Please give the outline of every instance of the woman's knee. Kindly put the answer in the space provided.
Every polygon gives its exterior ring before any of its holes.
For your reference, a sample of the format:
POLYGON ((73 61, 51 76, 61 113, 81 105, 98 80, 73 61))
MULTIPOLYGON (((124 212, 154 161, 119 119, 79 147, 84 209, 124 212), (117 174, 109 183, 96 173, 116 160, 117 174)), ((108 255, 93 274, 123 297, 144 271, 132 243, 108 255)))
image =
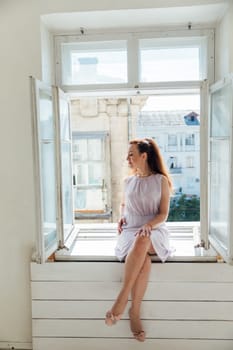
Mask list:
POLYGON ((147 252, 149 250, 151 243, 151 241, 149 237, 142 236, 138 236, 134 244, 134 248, 133 248, 138 254, 147 252))

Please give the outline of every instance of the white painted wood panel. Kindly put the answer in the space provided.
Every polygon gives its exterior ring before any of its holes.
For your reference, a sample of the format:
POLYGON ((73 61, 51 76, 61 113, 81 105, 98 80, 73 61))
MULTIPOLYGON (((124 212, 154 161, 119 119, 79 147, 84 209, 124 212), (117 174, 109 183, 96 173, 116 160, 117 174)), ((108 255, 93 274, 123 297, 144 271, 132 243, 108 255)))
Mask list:
MULTIPOLYGON (((127 338, 131 336, 131 334, 128 321, 122 320, 112 327, 109 327, 104 324, 104 319, 98 320, 73 320, 61 319, 45 320, 42 319, 38 320, 33 320, 33 336, 52 337, 85 337, 96 338, 100 337, 104 338, 119 337, 127 338)), ((147 338, 163 338, 167 339, 172 338, 186 338, 190 339, 194 338, 203 339, 224 339, 233 340, 233 321, 187 321, 151 320, 144 320, 143 324, 147 334, 147 338)))
POLYGON ((103 339, 99 338, 95 339, 85 338, 34 338, 33 346, 33 350, 49 350, 53 349, 60 350, 79 350, 77 349, 86 350, 139 350, 143 349, 150 350, 198 350, 233 350, 233 341, 225 340, 204 340, 196 339, 198 340, 184 339, 147 339, 145 343, 139 343, 132 339, 120 339, 122 338, 114 339, 115 338, 107 339, 103 339))
POLYGON ((107 327, 104 323, 105 312, 110 308, 121 286, 124 265, 116 262, 67 262, 38 265, 31 264, 31 275, 33 338, 33 350, 64 350, 72 350, 76 349, 91 350, 119 349, 124 350, 138 349, 157 350, 197 350, 233 350, 233 267, 225 264, 211 263, 153 263, 149 285, 142 306, 143 325, 147 333, 146 343, 141 344, 132 339, 127 312, 127 308, 120 322, 115 327, 107 327))
MULTIPOLYGON (((55 263, 38 264, 32 263, 31 266, 31 277, 32 281, 102 281, 121 281, 123 272, 124 264, 115 262, 73 262, 65 263, 57 262, 55 263)), ((162 281, 171 281, 212 282, 233 282, 233 267, 227 264, 223 263, 153 263, 149 281, 155 282, 162 281)))
MULTIPOLYGON (((153 319, 188 320, 233 320, 233 302, 191 302, 175 301, 177 302, 169 301, 143 301, 142 306, 142 319, 153 319)), ((75 301, 71 300, 67 301, 41 300, 32 300, 32 315, 33 319, 53 319, 51 318, 60 319, 94 319, 103 318, 104 313, 109 307, 109 301, 101 301, 89 300, 75 301)), ((127 309, 123 316, 124 319, 128 319, 127 309)))
MULTIPOLYGON (((31 285, 32 299, 69 300, 69 299, 78 300, 114 300, 122 284, 118 282, 111 282, 106 282, 32 282, 31 285)), ((146 300, 201 300, 232 301, 233 297, 233 283, 197 283, 186 282, 173 283, 167 282, 150 282, 144 298, 146 300)))

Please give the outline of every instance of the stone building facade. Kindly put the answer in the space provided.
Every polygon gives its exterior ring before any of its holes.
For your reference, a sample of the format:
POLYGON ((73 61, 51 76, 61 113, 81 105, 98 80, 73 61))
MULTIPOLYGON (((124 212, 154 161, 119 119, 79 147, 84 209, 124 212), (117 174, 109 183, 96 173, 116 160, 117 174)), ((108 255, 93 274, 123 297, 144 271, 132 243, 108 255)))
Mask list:
MULTIPOLYGON (((117 222, 119 215, 119 206, 122 198, 123 180, 128 175, 128 168, 126 160, 128 145, 128 140, 136 136, 136 126, 135 122, 141 109, 145 103, 147 97, 138 96, 129 98, 124 97, 98 98, 87 98, 75 99, 71 101, 71 122, 73 135, 74 133, 92 134, 104 133, 109 137, 105 144, 107 158, 106 161, 109 167, 106 171, 108 176, 105 183, 107 188, 108 206, 112 211, 112 217, 107 217, 107 220, 117 222)), ((101 213, 95 212, 95 218, 101 220, 101 213)), ((86 211, 86 219, 91 217, 90 211, 86 211)))
MULTIPOLYGON (((187 110, 171 111, 142 112, 148 98, 147 96, 136 96, 132 97, 124 97, 88 98, 75 99, 71 101, 71 119, 73 138, 73 144, 78 133, 81 138, 90 137, 103 138, 104 156, 102 164, 102 173, 97 174, 97 163, 93 163, 92 175, 85 174, 85 179, 92 176, 94 180, 87 185, 84 190, 80 190, 81 184, 75 179, 74 194, 76 206, 76 217, 88 220, 108 221, 117 222, 119 215, 119 205, 122 199, 123 181, 129 171, 126 160, 128 140, 137 137, 153 137, 159 145, 174 182, 176 194, 200 195, 200 166, 199 155, 200 151, 199 124, 198 113, 194 112, 197 123, 187 122, 187 117, 191 112, 187 110), (89 196, 87 190, 93 188, 96 192, 89 196)), ((79 169, 75 165, 74 158, 74 175, 78 176, 79 169)), ((93 153, 97 150, 91 149, 88 153, 93 153)))

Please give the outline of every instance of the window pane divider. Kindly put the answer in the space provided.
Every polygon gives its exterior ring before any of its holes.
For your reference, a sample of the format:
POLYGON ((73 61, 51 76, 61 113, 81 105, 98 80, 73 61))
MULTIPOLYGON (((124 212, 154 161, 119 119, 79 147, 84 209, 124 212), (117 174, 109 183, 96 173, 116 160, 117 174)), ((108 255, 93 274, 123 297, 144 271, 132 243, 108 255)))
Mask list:
POLYGON ((132 35, 127 44, 127 56, 128 76, 128 86, 135 88, 137 87, 139 80, 139 51, 138 40, 132 35))
POLYGON ((208 168, 209 160, 208 137, 208 117, 209 105, 208 103, 209 99, 208 94, 209 96, 209 85, 207 80, 202 82, 201 87, 200 96, 201 100, 200 109, 200 115, 202 116, 200 126, 200 148, 203 152, 200 152, 200 219, 201 227, 200 234, 201 240, 204 244, 205 248, 208 249, 209 247, 209 208, 208 210, 209 204, 209 183, 208 179, 209 175, 209 166, 208 168))

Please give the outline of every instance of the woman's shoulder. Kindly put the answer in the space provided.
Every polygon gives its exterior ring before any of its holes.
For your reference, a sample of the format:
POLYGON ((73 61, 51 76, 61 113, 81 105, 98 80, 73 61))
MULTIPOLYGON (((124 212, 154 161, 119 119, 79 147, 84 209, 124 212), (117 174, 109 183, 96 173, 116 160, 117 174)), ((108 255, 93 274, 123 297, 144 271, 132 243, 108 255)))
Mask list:
POLYGON ((135 178, 135 175, 130 175, 124 178, 124 183, 126 184, 131 181, 131 180, 135 178))
POLYGON ((162 184, 168 184, 168 180, 166 176, 162 174, 158 173, 154 174, 153 175, 153 176, 155 180, 156 181, 162 184))
POLYGON ((133 179, 135 179, 135 175, 130 175, 126 177, 125 176, 124 182, 127 183, 131 181, 133 179))

